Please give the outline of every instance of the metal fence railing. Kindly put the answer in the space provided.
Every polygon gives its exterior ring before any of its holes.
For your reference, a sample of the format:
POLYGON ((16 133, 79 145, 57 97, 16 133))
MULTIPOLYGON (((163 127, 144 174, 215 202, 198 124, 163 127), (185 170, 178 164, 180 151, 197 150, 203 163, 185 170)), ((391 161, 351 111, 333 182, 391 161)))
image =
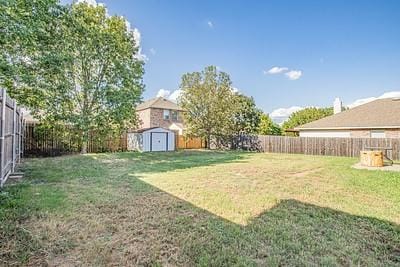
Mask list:
POLYGON ((24 123, 21 109, 17 105, 15 100, 7 96, 6 89, 0 89, 0 116, 1 120, 0 127, 0 187, 2 187, 10 175, 15 171, 16 165, 20 160, 23 152, 23 135, 24 123))
MULTIPOLYGON (((26 122, 24 129, 24 147, 23 149, 25 158, 34 157, 49 157, 80 153, 82 144, 81 142, 82 132, 69 125, 53 125, 50 127, 43 127, 44 125, 37 123, 26 122)), ((87 152, 90 153, 125 151, 127 150, 127 132, 123 132, 120 136, 116 135, 103 136, 100 134, 93 131, 89 133, 89 139, 87 142, 87 152)))

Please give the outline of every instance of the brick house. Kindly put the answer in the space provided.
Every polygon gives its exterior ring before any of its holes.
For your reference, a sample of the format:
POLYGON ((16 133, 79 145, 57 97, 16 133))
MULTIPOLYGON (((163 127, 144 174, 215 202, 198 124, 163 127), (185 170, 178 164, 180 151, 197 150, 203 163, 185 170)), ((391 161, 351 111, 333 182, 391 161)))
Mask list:
POLYGON ((400 98, 388 98, 386 99, 379 99, 356 107, 348 110, 342 111, 340 99, 335 100, 334 107, 334 115, 326 117, 316 121, 311 122, 295 128, 294 130, 299 131, 300 137, 342 137, 365 138, 400 138, 400 98))
POLYGON ((137 106, 137 111, 139 119, 139 129, 158 127, 160 127, 176 131, 180 135, 182 135, 185 128, 183 122, 183 110, 175 103, 162 97, 158 97, 146 101, 142 103, 137 106))

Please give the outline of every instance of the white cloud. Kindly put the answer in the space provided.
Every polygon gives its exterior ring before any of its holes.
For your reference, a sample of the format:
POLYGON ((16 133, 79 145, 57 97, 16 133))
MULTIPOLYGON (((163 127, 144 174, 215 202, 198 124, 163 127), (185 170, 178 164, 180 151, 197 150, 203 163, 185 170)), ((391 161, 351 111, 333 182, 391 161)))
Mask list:
MULTIPOLYGON (((133 30, 131 28, 131 23, 126 19, 122 16, 122 17, 125 21, 125 25, 128 31, 129 31, 133 30)), ((140 33, 139 31, 139 36, 138 36, 140 39, 140 33)))
POLYGON ((279 108, 272 111, 269 115, 272 120, 280 125, 281 125, 288 119, 291 114, 300 110, 304 109, 304 107, 294 106, 287 108, 279 108))
MULTIPOLYGON (((136 46, 140 46, 141 40, 141 35, 140 31, 136 28, 134 28, 133 31, 133 35, 136 42, 136 46)), ((130 25, 130 24, 129 24, 126 26, 128 27, 128 25, 129 25, 129 26, 128 30, 129 28, 130 30, 130 25)), ((129 23, 129 22, 126 22, 128 23, 129 23)))
POLYGON ((208 20, 207 23, 208 27, 210 28, 214 28, 214 25, 212 21, 208 20))
POLYGON ((156 54, 156 50, 154 48, 150 48, 149 50, 152 55, 155 55, 156 54))
POLYGON ((235 87, 231 87, 231 91, 235 94, 236 94, 240 93, 240 90, 239 89, 235 87))
POLYGON ((353 108, 360 105, 379 99, 389 98, 400 97, 400 91, 389 91, 391 92, 386 92, 380 96, 376 97, 370 97, 366 98, 358 99, 351 103, 346 105, 349 108, 353 108))
POLYGON ((170 100, 176 102, 182 91, 179 89, 172 91, 164 89, 160 89, 157 93, 156 97, 162 97, 170 100))
POLYGON ((300 70, 292 70, 284 74, 291 80, 295 80, 299 79, 302 75, 302 71, 300 70))
POLYGON ((299 79, 302 75, 302 71, 300 70, 289 70, 289 68, 285 67, 281 67, 275 66, 268 70, 264 70, 263 73, 266 75, 284 74, 287 78, 291 80, 295 80, 299 79))
MULTIPOLYGON (((135 44, 138 49, 138 53, 137 58, 140 60, 144 61, 148 61, 148 57, 144 54, 142 53, 141 42, 141 35, 140 31, 136 28, 135 27, 132 31, 135 40, 135 44)), ((128 30, 130 30, 130 23, 125 20, 128 24, 127 25, 128 30)))
POLYGON ((182 92, 182 90, 178 89, 174 91, 169 95, 169 100, 176 102, 177 102, 178 99, 182 92))
POLYGON ((368 98, 358 99, 351 103, 347 105, 347 107, 352 108, 369 102, 373 101, 377 99, 376 97, 370 97, 368 98))
POLYGON ((161 89, 157 92, 157 95, 155 96, 160 97, 168 98, 170 96, 171 92, 169 90, 161 89))
POLYGON ((392 92, 387 92, 382 95, 378 97, 379 99, 388 98, 399 98, 400 96, 400 91, 390 91, 392 92))
POLYGON ((276 67, 273 67, 267 71, 264 71, 264 74, 278 74, 283 73, 289 70, 287 67, 280 67, 274 66, 276 67))
POLYGON ((272 111, 269 115, 271 118, 282 117, 288 117, 293 113, 305 108, 297 106, 291 106, 293 107, 285 108, 279 108, 272 111))

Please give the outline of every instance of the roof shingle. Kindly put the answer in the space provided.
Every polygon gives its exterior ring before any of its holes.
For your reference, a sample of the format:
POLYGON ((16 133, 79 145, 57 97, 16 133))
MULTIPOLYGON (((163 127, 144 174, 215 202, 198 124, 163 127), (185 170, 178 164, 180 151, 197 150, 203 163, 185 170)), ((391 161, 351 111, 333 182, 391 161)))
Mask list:
POLYGON ((155 108, 164 109, 177 110, 181 111, 182 109, 175 103, 162 97, 158 97, 146 101, 138 105, 136 109, 139 111, 140 110, 148 109, 149 108, 155 108))
POLYGON ((319 129, 341 129, 364 128, 400 128, 400 99, 394 98, 389 98, 385 99, 379 99, 356 107, 321 119, 316 121, 311 122, 295 128, 296 130, 319 129))

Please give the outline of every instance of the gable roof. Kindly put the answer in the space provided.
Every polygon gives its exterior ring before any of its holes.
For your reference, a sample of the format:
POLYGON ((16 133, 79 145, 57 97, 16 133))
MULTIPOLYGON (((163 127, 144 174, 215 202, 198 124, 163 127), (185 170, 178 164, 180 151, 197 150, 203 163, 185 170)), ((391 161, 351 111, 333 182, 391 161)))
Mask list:
POLYGON ((150 108, 166 109, 175 110, 181 110, 179 111, 183 110, 175 103, 162 97, 157 97, 152 99, 151 99, 144 102, 138 105, 136 109, 139 111, 142 110, 150 108))
POLYGON ((144 133, 142 132, 150 131, 156 129, 161 129, 166 131, 171 132, 172 130, 162 127, 150 127, 148 128, 144 128, 132 131, 132 133, 144 133))
POLYGON ((373 128, 377 129, 382 128, 400 128, 400 99, 396 98, 388 98, 386 99, 379 99, 356 107, 306 124, 295 128, 297 130, 327 129, 343 129, 366 128, 373 128))

